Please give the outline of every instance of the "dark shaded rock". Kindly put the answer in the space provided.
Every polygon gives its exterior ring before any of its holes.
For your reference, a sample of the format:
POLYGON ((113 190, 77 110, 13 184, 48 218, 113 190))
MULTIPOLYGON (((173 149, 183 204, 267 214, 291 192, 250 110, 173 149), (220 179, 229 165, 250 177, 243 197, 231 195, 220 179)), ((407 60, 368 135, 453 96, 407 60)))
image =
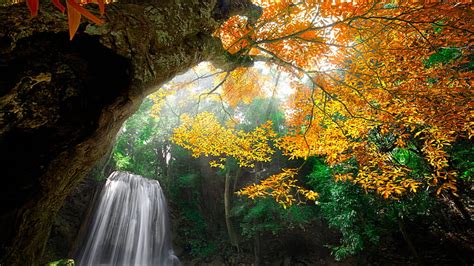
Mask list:
POLYGON ((59 211, 54 220, 46 247, 46 251, 42 259, 44 263, 66 258, 72 258, 72 254, 77 247, 77 239, 81 237, 81 227, 88 218, 94 206, 95 199, 99 195, 105 181, 97 181, 93 174, 89 174, 72 192, 66 199, 63 206, 59 211))
MULTIPOLYGON (((0 254, 12 254, 16 259, 38 261, 44 248, 51 222, 67 194, 80 181, 79 177, 87 172, 90 164, 103 155, 114 136, 110 123, 117 119, 106 109, 112 105, 131 106, 123 95, 130 83, 127 73, 130 71, 130 63, 101 45, 95 37, 84 36, 71 43, 67 41, 67 34, 42 33, 19 40, 16 44, 16 48, 1 57, 2 65, 7 65, 0 78, 3 91, 0 99, 1 115, 0 148, 3 152, 0 156, 0 160, 6 165, 3 177, 6 182, 1 185, 0 192, 1 207, 0 224, 5 229, 0 232, 1 247, 0 254), (87 145, 93 135, 96 139, 87 145), (99 137, 108 138, 99 143, 99 137), (15 254, 18 249, 25 255, 15 254)), ((134 111, 130 107, 121 110, 134 111)))

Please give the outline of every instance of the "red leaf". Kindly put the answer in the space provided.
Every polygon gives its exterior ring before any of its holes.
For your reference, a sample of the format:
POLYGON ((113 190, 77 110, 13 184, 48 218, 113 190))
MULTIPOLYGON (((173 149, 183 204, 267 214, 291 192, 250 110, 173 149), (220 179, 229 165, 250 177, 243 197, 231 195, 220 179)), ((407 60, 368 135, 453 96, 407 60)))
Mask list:
POLYGON ((27 7, 29 8, 30 12, 32 17, 37 16, 39 7, 39 0, 26 0, 27 7))
POLYGON ((60 0, 52 0, 52 2, 55 6, 57 8, 62 12, 60 13, 64 13, 65 12, 65 8, 64 5, 61 4, 60 0))

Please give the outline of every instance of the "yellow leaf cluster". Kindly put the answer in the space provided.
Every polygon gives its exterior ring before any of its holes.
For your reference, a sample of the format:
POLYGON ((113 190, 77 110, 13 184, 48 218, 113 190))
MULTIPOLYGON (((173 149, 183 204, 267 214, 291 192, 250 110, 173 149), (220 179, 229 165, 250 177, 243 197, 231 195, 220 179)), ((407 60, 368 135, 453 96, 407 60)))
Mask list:
POLYGON ((175 129, 171 140, 176 144, 192 152, 192 157, 207 156, 219 158, 210 162, 210 166, 223 168, 227 157, 231 157, 235 158, 241 167, 254 167, 254 162, 267 162, 271 160, 271 155, 275 152, 270 144, 271 140, 277 135, 273 132, 271 120, 249 132, 224 127, 212 113, 207 112, 203 112, 192 118, 188 116, 183 116, 181 125, 175 129))
POLYGON ((285 208, 285 209, 293 204, 303 202, 298 196, 299 194, 308 200, 315 201, 318 197, 318 193, 304 188, 298 185, 296 177, 297 169, 283 169, 281 173, 273 175, 263 180, 258 184, 253 184, 238 191, 237 194, 249 197, 251 199, 268 197, 272 197, 275 201, 285 208))
POLYGON ((163 106, 165 103, 166 97, 172 94, 173 92, 172 90, 168 90, 164 88, 161 88, 154 93, 147 97, 153 101, 153 105, 151 109, 151 116, 155 118, 158 118, 161 110, 163 106))

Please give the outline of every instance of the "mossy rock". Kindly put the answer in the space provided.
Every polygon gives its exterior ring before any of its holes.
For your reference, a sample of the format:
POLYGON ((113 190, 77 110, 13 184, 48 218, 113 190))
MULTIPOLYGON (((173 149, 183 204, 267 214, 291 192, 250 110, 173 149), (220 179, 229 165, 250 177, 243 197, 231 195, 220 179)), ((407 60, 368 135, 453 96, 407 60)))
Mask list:
POLYGON ((74 260, 72 259, 62 259, 60 260, 48 263, 47 266, 74 266, 75 264, 74 260))

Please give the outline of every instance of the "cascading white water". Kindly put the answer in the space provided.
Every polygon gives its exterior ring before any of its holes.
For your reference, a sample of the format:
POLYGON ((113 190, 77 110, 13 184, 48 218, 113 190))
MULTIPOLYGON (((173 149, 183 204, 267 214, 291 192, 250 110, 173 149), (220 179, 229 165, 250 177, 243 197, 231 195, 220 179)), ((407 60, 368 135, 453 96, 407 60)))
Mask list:
POLYGON ((114 172, 109 177, 102 191, 91 225, 90 229, 78 258, 78 265, 181 265, 178 259, 174 254, 171 243, 170 231, 168 223, 168 213, 166 201, 158 181, 146 179, 140 176, 124 172, 114 172))

